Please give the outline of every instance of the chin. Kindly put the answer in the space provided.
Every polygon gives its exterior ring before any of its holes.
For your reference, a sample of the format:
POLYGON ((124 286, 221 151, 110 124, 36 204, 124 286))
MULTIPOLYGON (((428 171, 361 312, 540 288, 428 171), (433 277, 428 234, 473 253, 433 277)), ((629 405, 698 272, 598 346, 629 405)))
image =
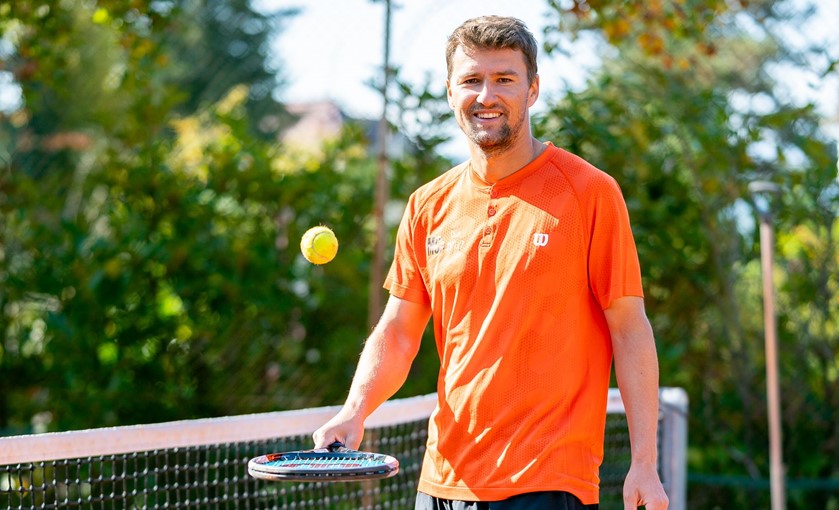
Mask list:
POLYGON ((512 144, 514 138, 508 130, 503 130, 499 133, 477 132, 473 132, 469 134, 469 137, 472 142, 481 147, 508 146, 512 144))
POLYGON ((497 134, 493 135, 488 133, 476 133, 474 132, 469 135, 469 140, 486 153, 495 153, 502 152, 508 149, 513 145, 514 139, 509 133, 497 134))
POLYGON ((509 150, 512 146, 511 140, 506 140, 501 140, 490 143, 486 142, 482 143, 475 143, 481 150, 483 152, 488 155, 496 155, 501 154, 509 150))

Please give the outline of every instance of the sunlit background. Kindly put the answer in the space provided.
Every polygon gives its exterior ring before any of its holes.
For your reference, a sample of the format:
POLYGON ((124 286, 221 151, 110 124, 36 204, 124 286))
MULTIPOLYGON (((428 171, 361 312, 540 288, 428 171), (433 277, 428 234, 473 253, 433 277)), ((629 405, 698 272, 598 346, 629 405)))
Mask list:
MULTIPOLYGON (((487 13, 522 17, 542 44, 541 96, 532 116, 534 133, 584 157, 616 178, 625 194, 643 270, 647 310, 657 335, 662 386, 685 388, 689 398, 688 508, 770 508, 765 336, 758 222, 749 183, 769 180, 781 190, 771 201, 780 385, 784 462, 789 508, 839 510, 839 216, 836 145, 839 137, 839 5, 833 0, 496 1, 404 0, 392 4, 388 86, 384 92, 385 0, 310 1, 268 0, 35 0, 0 2, 0 380, 0 434, 13 435, 297 409, 342 402, 376 307, 395 232, 407 195, 466 155, 443 95, 445 36, 464 19, 487 13), (332 227, 341 242, 337 258, 325 266, 312 266, 299 255, 300 235, 317 223, 332 227), (380 211, 374 207, 374 187, 379 174, 386 177, 387 197, 380 211)), ((430 330, 400 397, 434 392, 437 362, 430 330)))

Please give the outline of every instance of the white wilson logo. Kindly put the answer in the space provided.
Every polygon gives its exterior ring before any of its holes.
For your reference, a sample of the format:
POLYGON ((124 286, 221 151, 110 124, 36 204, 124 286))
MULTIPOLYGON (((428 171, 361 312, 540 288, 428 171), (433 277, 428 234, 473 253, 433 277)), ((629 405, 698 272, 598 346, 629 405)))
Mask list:
POLYGON ((549 235, 544 233, 538 233, 533 235, 533 245, 543 247, 548 245, 549 235))
POLYGON ((427 237, 426 242, 426 247, 427 255, 432 255, 440 253, 443 249, 445 244, 440 236, 436 236, 432 235, 427 237))

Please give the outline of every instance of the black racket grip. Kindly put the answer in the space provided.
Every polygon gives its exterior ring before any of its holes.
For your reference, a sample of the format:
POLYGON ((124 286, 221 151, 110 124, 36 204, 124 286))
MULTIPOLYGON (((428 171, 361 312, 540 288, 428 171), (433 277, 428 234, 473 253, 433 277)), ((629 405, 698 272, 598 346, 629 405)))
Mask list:
POLYGON ((326 449, 330 452, 344 452, 349 451, 349 449, 345 447, 344 443, 343 443, 339 441, 335 441, 326 447, 326 449))

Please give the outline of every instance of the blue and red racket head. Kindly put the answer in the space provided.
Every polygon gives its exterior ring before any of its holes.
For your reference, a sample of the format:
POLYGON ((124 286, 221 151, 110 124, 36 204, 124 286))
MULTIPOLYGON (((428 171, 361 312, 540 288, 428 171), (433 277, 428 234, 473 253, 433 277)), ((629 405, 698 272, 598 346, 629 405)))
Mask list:
POLYGON ((248 463, 248 472, 253 478, 275 481, 346 481, 388 478, 398 473, 399 463, 397 459, 388 455, 347 449, 343 444, 336 442, 325 448, 319 449, 267 454, 253 458, 248 463))

